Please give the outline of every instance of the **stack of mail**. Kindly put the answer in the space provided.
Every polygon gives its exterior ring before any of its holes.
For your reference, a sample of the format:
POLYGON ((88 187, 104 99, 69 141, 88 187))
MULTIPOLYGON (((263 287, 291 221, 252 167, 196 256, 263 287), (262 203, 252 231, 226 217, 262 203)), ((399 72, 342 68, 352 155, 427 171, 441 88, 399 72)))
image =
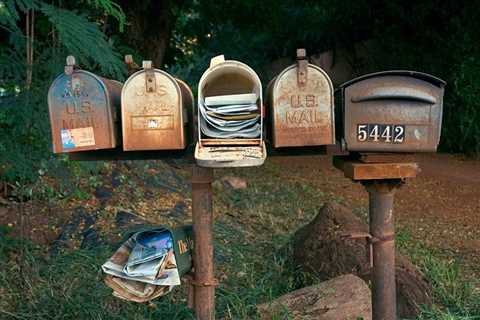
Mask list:
POLYGON ((212 138, 256 138, 260 136, 261 129, 260 120, 260 112, 257 104, 258 96, 253 93, 249 94, 242 94, 215 96, 206 97, 204 100, 199 102, 200 117, 200 124, 201 132, 206 136, 212 138))
POLYGON ((145 302, 168 293, 176 285, 180 285, 180 276, 178 271, 173 248, 173 240, 170 232, 164 229, 160 231, 153 230, 135 233, 128 239, 102 267, 103 271, 107 274, 105 281, 114 291, 114 296, 130 301, 141 302, 145 302))

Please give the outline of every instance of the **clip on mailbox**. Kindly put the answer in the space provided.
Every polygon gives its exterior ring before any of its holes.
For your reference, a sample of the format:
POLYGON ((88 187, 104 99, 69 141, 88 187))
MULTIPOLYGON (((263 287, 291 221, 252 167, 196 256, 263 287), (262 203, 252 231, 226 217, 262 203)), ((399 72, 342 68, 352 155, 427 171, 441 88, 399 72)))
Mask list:
POLYGON ((263 123, 262 84, 257 74, 246 64, 236 61, 225 61, 223 56, 217 56, 212 59, 209 67, 201 77, 198 87, 198 141, 195 151, 195 158, 198 165, 205 167, 235 167, 258 166, 264 163, 266 156, 266 150, 263 138, 263 123))
POLYGON ((272 124, 273 144, 274 148, 329 145, 335 144, 335 130, 333 92, 333 87, 330 79, 326 73, 319 67, 308 63, 305 49, 297 49, 297 63, 288 67, 270 82, 267 89, 267 98, 268 110, 272 124))
POLYGON ((386 71, 362 76, 346 83, 341 86, 343 105, 344 129, 344 144, 347 151, 370 152, 432 152, 436 151, 440 138, 443 100, 445 81, 424 73, 409 71, 386 71))
POLYGON ((124 151, 145 150, 178 150, 186 148, 188 139, 187 128, 188 119, 186 110, 192 108, 193 98, 191 90, 184 82, 174 78, 166 72, 153 68, 151 61, 143 61, 143 69, 131 75, 125 83, 122 92, 122 119, 123 147, 124 151))
POLYGON ((120 82, 103 78, 87 71, 82 70, 77 67, 73 56, 68 56, 65 71, 54 80, 48 92, 48 102, 51 126, 53 149, 54 153, 73 152, 114 148, 119 144, 118 131, 120 96, 122 86, 120 82))

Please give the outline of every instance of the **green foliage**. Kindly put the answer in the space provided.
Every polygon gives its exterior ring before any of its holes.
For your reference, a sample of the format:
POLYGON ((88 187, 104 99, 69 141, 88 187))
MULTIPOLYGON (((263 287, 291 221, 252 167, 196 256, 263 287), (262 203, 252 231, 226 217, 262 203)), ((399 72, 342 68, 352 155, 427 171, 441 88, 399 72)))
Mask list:
POLYGON ((419 266, 422 271, 433 288, 434 297, 434 305, 431 309, 425 308, 418 318, 418 320, 476 320, 480 319, 480 292, 475 288, 479 283, 474 283, 465 279, 465 275, 462 271, 459 262, 432 249, 427 248, 413 239, 408 231, 404 230, 400 230, 396 236, 396 242, 401 251, 410 256, 415 264, 419 266))
MULTIPOLYGON (((4 36, 8 37, 9 42, 0 45, 0 179, 12 182, 19 181, 23 183, 37 179, 41 161, 53 158, 50 147, 50 131, 47 102, 47 93, 52 80, 62 71, 65 57, 69 54, 74 54, 80 64, 86 68, 102 75, 122 79, 125 75, 125 69, 122 60, 113 43, 99 28, 92 14, 88 17, 73 8, 60 8, 43 1, 31 0, 8 0, 0 2, 0 26, 5 32, 4 36), (28 9, 34 9, 36 16, 34 45, 34 61, 32 67, 33 79, 30 88, 26 88, 26 72, 29 67, 25 59, 26 39, 20 22, 28 9)), ((103 14, 113 14, 123 28, 125 17, 119 7, 111 1, 87 1, 103 14)))

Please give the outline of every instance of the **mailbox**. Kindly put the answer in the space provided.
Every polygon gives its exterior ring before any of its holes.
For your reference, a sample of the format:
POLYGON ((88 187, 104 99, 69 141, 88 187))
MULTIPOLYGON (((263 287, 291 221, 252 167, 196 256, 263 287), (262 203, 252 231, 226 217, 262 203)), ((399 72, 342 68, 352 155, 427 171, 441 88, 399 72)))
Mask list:
POLYGON ((115 148, 118 143, 117 124, 122 84, 117 81, 105 79, 87 71, 81 70, 75 65, 75 60, 74 56, 68 56, 64 73, 58 76, 53 82, 48 93, 48 102, 51 126, 53 149, 55 153, 71 152, 115 148))
POLYGON ((189 87, 182 81, 176 79, 167 73, 152 67, 151 61, 143 61, 143 68, 130 76, 122 89, 122 102, 121 106, 122 116, 123 150, 127 151, 140 150, 181 150, 187 146, 187 109, 191 109, 193 102, 193 96, 189 87))
POLYGON ((442 80, 428 74, 411 71, 387 71, 367 75, 357 78, 342 85, 341 90, 343 105, 344 129, 344 144, 346 149, 350 151, 369 152, 432 152, 436 151, 440 138, 444 89, 446 83, 442 80))
POLYGON ((308 63, 305 50, 297 49, 297 63, 287 68, 271 81, 267 90, 267 97, 268 111, 271 122, 271 134, 273 138, 273 144, 274 148, 285 147, 315 146, 335 144, 335 136, 333 92, 333 87, 330 79, 326 73, 319 67, 308 63))
POLYGON ((198 140, 195 151, 195 158, 198 165, 206 167, 242 167, 262 165, 266 158, 266 152, 263 129, 263 116, 264 116, 261 81, 255 71, 245 64, 238 61, 225 60, 223 55, 213 58, 208 69, 203 74, 198 85, 198 105, 197 109, 198 133, 198 140))

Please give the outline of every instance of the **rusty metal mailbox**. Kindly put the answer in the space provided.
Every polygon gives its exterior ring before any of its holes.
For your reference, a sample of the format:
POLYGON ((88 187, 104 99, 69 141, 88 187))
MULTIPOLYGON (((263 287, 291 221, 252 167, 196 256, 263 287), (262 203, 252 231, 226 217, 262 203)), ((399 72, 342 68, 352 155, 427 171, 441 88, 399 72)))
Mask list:
POLYGON ((297 63, 284 69, 279 75, 270 82, 267 91, 268 112, 272 123, 271 133, 273 138, 273 144, 274 148, 285 147, 314 146, 335 144, 335 136, 333 92, 333 87, 330 79, 326 73, 319 67, 308 63, 305 50, 297 49, 297 63))
POLYGON ((53 146, 53 152, 58 153, 84 151, 91 150, 115 148, 118 143, 117 124, 122 84, 118 81, 105 79, 87 71, 81 70, 75 65, 75 60, 74 56, 68 56, 64 74, 59 75, 53 82, 48 93, 48 100, 53 146))
POLYGON ((143 61, 143 69, 131 75, 125 83, 122 92, 122 121, 123 147, 124 151, 143 150, 180 150, 186 148, 188 138, 186 133, 187 121, 187 109, 192 107, 193 97, 191 90, 184 82, 176 79, 167 73, 152 67, 151 61, 143 61))
POLYGON ((242 167, 262 165, 266 158, 266 151, 263 130, 263 114, 264 116, 261 81, 255 71, 245 64, 239 61, 227 60, 222 55, 213 58, 208 69, 203 74, 198 85, 198 105, 197 110, 198 132, 198 141, 195 151, 195 158, 198 165, 205 167, 242 167))
POLYGON ((344 133, 345 148, 350 151, 369 152, 435 152, 439 143, 441 129, 444 87, 446 83, 442 80, 428 74, 411 71, 387 71, 367 75, 357 78, 342 85, 341 90, 343 103, 344 133))

